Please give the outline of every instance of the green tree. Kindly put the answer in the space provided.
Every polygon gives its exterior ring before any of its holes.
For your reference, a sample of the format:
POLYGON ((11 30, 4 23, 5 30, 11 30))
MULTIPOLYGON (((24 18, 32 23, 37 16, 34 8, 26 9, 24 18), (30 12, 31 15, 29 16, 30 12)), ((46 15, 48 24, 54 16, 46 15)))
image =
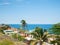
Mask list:
POLYGON ((43 29, 38 27, 36 27, 34 32, 33 33, 36 39, 40 39, 43 35, 43 29))
POLYGON ((51 29, 50 27, 50 30, 53 34, 60 35, 60 23, 56 24, 55 23, 52 27, 51 29))
MULTIPOLYGON (((42 28, 37 27, 35 28, 35 31, 30 34, 34 35, 35 38, 40 41, 40 45, 42 45, 43 41, 45 41, 46 40, 46 37, 47 36, 46 33, 44 34, 44 32, 42 28), (42 40, 44 40, 42 41, 42 40)), ((46 31, 45 32, 46 32, 46 31)))
POLYGON ((51 42, 54 43, 58 43, 56 44, 60 45, 60 35, 59 37, 60 33, 60 23, 56 23, 58 24, 54 24, 52 27, 51 29, 50 27, 50 32, 51 30, 52 34, 58 35, 54 38, 56 38, 56 40, 51 42))
POLYGON ((5 24, 1 24, 0 31, 0 32, 5 33, 2 31, 12 27, 8 26, 10 25, 5 24))
POLYGON ((25 20, 21 20, 22 29, 25 30, 26 28, 26 21, 25 20))

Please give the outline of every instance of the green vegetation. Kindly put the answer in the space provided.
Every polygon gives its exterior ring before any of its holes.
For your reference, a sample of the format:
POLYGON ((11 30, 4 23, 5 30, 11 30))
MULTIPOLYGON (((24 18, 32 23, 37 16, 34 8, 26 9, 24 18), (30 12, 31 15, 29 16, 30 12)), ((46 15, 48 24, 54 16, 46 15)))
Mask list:
POLYGON ((34 32, 30 33, 33 34, 36 39, 40 39, 43 35, 43 29, 38 27, 36 27, 34 32))
POLYGON ((60 35, 56 36, 56 40, 55 40, 58 45, 60 45, 60 36, 58 36, 60 35))
POLYGON ((13 33, 12 38, 19 40, 17 41, 23 41, 24 39, 24 37, 23 37, 18 34, 14 34, 13 33))
POLYGON ((4 34, 0 33, 0 45, 26 45, 23 41, 23 40, 21 37, 17 37, 21 40, 20 41, 15 39, 16 38, 14 38, 10 36, 8 36, 4 34))
POLYGON ((21 20, 22 29, 25 30, 26 30, 26 24, 27 24, 25 20, 21 20))
POLYGON ((12 40, 5 39, 0 41, 0 45, 14 45, 14 42, 10 41, 12 40))
MULTIPOLYGON (((50 35, 50 37, 52 37, 51 34, 48 34, 47 30, 39 27, 36 27, 34 31, 30 33, 29 32, 28 30, 27 32, 26 25, 27 25, 25 20, 21 20, 22 29, 18 29, 19 31, 19 33, 17 34, 12 34, 12 36, 11 36, 13 40, 18 40, 19 42, 22 41, 23 42, 24 41, 24 37, 19 34, 20 33, 24 33, 22 34, 27 33, 31 34, 35 37, 33 38, 37 40, 34 41, 34 40, 30 42, 34 42, 30 44, 32 45, 33 43, 34 45, 38 42, 40 42, 40 45, 44 44, 42 43, 44 42, 48 42, 48 37, 49 39, 48 35, 50 35)), ((3 38, 1 41, 0 39, 0 45, 14 45, 14 41, 12 41, 11 42, 10 37, 6 36, 4 33, 3 30, 5 30, 9 28, 12 28, 8 25, 2 24, 0 28, 0 38, 2 34, 3 35, 5 35, 4 36, 1 37, 3 38), (8 39, 5 39, 3 37, 5 36, 5 37, 8 37, 8 39)), ((58 45, 60 45, 60 23, 56 24, 54 24, 50 29, 49 31, 53 32, 51 33, 55 35, 54 36, 55 40, 51 41, 50 43, 55 45, 56 42, 58 45)))
POLYGON ((38 41, 39 39, 40 45, 42 45, 43 41, 46 41, 47 39, 47 34, 46 33, 47 31, 44 32, 42 28, 36 27, 34 32, 30 33, 33 35, 34 35, 34 36, 37 40, 38 41), (44 35, 44 33, 45 33, 45 34, 44 35))
POLYGON ((24 37, 23 37, 19 35, 18 34, 18 39, 19 41, 23 41, 24 39, 24 37))
POLYGON ((56 40, 52 41, 51 43, 55 44, 56 43, 59 45, 60 45, 60 23, 56 23, 58 24, 54 24, 52 27, 51 29, 50 27, 50 32, 51 30, 52 34, 57 35, 55 36, 56 40))
POLYGON ((5 24, 1 24, 0 31, 0 32, 4 34, 3 30, 5 30, 12 27, 8 26, 10 25, 5 24))
POLYGON ((9 36, 5 35, 1 33, 0 34, 0 45, 14 45, 14 43, 9 36))
POLYGON ((12 38, 17 39, 18 37, 18 35, 16 34, 12 34, 12 38))
POLYGON ((50 27, 50 29, 53 34, 60 35, 60 23, 56 24, 55 23, 52 27, 51 29, 50 27))

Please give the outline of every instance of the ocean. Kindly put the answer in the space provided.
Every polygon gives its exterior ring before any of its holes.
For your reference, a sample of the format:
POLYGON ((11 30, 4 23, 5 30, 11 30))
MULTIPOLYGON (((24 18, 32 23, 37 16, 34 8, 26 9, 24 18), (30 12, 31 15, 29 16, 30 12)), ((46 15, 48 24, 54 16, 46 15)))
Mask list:
MULTIPOLYGON (((36 27, 40 27, 44 29, 48 29, 47 30, 52 27, 52 24, 27 24, 27 30, 32 30, 36 28, 36 27)), ((9 24, 11 27, 16 28, 21 28, 21 25, 19 24, 9 24)))

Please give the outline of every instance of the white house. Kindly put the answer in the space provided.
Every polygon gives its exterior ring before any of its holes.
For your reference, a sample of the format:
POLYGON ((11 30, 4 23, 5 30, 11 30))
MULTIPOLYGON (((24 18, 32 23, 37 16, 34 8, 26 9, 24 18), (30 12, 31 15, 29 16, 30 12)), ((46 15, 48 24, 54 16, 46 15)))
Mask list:
POLYGON ((18 33, 18 31, 8 30, 4 30, 4 32, 6 35, 10 35, 18 33))
POLYGON ((24 38, 27 40, 33 40, 33 35, 29 35, 24 38))

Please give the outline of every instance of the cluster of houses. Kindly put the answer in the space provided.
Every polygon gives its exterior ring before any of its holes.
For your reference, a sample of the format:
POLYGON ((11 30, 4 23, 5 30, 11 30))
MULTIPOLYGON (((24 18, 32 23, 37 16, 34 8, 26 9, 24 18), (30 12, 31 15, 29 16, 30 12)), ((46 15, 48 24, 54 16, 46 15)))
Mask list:
POLYGON ((33 39, 33 35, 26 33, 25 33, 21 31, 21 33, 18 29, 14 28, 9 28, 6 30, 4 30, 5 35, 11 36, 13 34, 20 34, 18 35, 22 36, 26 38, 24 39, 31 40, 33 39))
MULTIPOLYGON (((26 38, 24 39, 30 40, 34 40, 33 35, 25 33, 21 31, 21 33, 18 29, 14 28, 9 28, 6 30, 4 30, 5 35, 11 36, 13 34, 19 34, 24 37, 26 38)), ((52 34, 53 37, 48 38, 48 40, 49 42, 55 40, 54 36, 52 34)), ((46 45, 52 45, 54 44, 50 44, 46 42, 45 42, 46 45)), ((49 36, 50 36, 50 35, 49 34, 49 36)), ((57 45, 57 44, 56 43, 56 45, 57 45)))
MULTIPOLYGON (((26 38, 24 39, 31 40, 35 40, 33 35, 26 33, 22 32, 21 30, 21 33, 18 29, 14 28, 9 28, 5 30, 2 31, 6 34, 5 35, 11 36, 13 34, 18 34, 24 37, 26 38)), ((55 40, 54 35, 52 35, 53 37, 48 38, 48 40, 49 42, 55 40)), ((45 42, 46 45, 52 45, 50 44, 49 44, 45 42)), ((56 45, 57 45, 57 44, 56 43, 56 45)))

